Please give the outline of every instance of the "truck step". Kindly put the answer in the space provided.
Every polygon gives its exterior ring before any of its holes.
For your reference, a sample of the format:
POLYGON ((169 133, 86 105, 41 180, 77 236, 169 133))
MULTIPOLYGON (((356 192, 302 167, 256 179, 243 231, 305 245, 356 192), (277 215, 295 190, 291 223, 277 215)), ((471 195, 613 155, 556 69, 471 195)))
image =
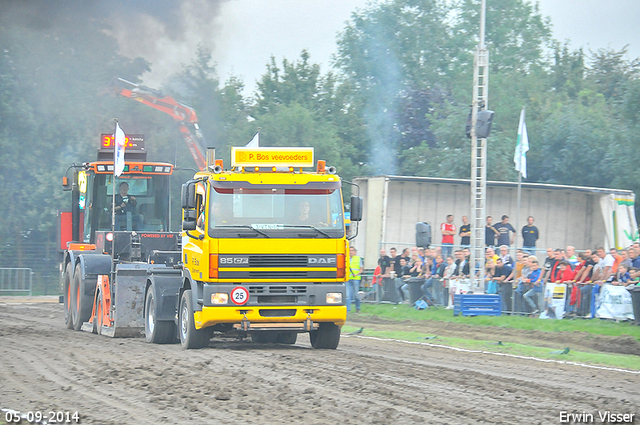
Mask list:
POLYGON ((138 327, 122 327, 110 326, 112 327, 103 326, 101 334, 110 337, 118 338, 123 337, 140 337, 144 336, 144 328, 138 327))

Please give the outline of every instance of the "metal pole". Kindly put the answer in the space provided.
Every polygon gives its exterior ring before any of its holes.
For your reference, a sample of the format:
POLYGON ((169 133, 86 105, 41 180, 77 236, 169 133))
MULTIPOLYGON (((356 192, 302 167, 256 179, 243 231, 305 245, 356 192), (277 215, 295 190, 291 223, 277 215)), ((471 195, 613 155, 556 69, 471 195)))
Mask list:
MULTIPOLYGON (((112 182, 112 232, 115 232, 115 208, 116 186, 116 169, 117 139, 117 131, 118 123, 117 119, 114 119, 114 129, 113 138, 114 154, 112 182)), ((112 260, 115 258, 115 235, 112 238, 112 250, 111 254, 112 260)), ((113 260, 111 270, 113 273, 114 269, 114 265, 113 260)))
POLYGON ((481 2, 480 23, 480 34, 479 45, 480 49, 484 49, 485 47, 485 31, 486 9, 486 0, 482 0, 481 2))
MULTIPOLYGON (((518 145, 518 149, 517 153, 519 166, 518 175, 517 198, 516 224, 518 227, 520 222, 519 222, 521 202, 521 193, 522 171, 522 140, 518 145)), ((515 245, 515 249, 517 254, 518 240, 518 231, 517 233, 518 228, 516 226, 515 245)), ((526 122, 525 117, 526 119, 526 106, 524 106, 523 109, 524 112, 523 121, 526 122)))
POLYGON ((472 147, 471 163, 471 210, 473 217, 471 221, 471 228, 470 273, 470 280, 479 292, 484 292, 484 270, 485 266, 484 245, 484 222, 486 203, 486 154, 487 150, 486 139, 478 140, 476 131, 478 107, 488 108, 488 53, 485 47, 486 0, 481 0, 479 45, 477 46, 474 58, 473 83, 473 91, 470 134, 472 147))
MULTIPOLYGON (((522 140, 518 145, 517 153, 519 165, 518 175, 517 196, 516 224, 516 229, 514 241, 515 255, 516 262, 514 263, 514 267, 517 267, 517 261, 518 239, 518 231, 521 203, 521 193, 522 171, 522 140)), ((515 313, 515 291, 512 291, 512 309, 515 313)), ((522 310, 522 302, 520 307, 522 310)), ((521 297, 524 294, 520 294, 521 297)))

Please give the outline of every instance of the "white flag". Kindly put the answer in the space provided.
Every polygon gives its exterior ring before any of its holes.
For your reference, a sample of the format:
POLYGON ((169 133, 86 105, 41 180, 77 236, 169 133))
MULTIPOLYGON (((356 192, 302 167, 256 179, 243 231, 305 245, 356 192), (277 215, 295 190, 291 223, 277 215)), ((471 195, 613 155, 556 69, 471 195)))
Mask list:
POLYGON ((517 136, 517 142, 514 156, 515 170, 520 172, 525 179, 527 177, 526 166, 526 153, 529 149, 529 145, 525 120, 525 109, 523 108, 521 112, 517 136))
POLYGON ((260 135, 259 131, 253 138, 245 147, 255 148, 259 147, 259 133, 260 135))
POLYGON ((117 177, 121 175, 124 169, 125 165, 124 154, 126 141, 125 134, 116 121, 116 125, 114 137, 114 173, 117 177))

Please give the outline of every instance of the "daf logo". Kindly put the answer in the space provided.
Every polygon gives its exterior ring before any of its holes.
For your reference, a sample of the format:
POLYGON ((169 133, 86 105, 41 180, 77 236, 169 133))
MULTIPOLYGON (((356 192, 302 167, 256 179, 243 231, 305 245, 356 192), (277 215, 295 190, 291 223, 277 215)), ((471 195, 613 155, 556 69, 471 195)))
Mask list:
POLYGON ((334 257, 312 257, 308 259, 308 264, 335 264, 336 262, 336 258, 334 257))

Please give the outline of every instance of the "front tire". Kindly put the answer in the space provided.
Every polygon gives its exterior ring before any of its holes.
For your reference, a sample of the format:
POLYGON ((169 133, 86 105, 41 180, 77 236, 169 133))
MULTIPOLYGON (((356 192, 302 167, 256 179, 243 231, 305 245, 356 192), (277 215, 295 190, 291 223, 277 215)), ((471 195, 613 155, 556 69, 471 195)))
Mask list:
POLYGON ((320 323, 318 329, 310 332, 310 339, 312 347, 316 349, 336 349, 339 343, 340 337, 340 327, 339 327, 333 323, 320 323))
POLYGON ((180 327, 179 331, 180 341, 183 349, 198 349, 208 345, 210 335, 205 329, 197 330, 194 323, 194 311, 191 290, 185 290, 182 295, 180 303, 180 321, 179 319, 180 327))
POLYGON ((175 324, 170 321, 157 321, 156 303, 153 291, 153 287, 150 287, 147 293, 145 301, 145 338, 148 343, 165 344, 173 342, 175 335, 175 324))
POLYGON ((93 295, 85 295, 85 287, 86 283, 83 278, 80 264, 78 264, 75 269, 71 290, 71 310, 72 328, 77 331, 80 331, 83 323, 89 320, 91 316, 93 304, 93 295))
POLYGON ((68 329, 73 329, 73 325, 71 307, 72 303, 71 298, 72 284, 72 280, 73 270, 69 268, 71 268, 71 264, 70 262, 65 265, 65 270, 63 276, 64 311, 65 313, 64 319, 65 327, 68 329))

